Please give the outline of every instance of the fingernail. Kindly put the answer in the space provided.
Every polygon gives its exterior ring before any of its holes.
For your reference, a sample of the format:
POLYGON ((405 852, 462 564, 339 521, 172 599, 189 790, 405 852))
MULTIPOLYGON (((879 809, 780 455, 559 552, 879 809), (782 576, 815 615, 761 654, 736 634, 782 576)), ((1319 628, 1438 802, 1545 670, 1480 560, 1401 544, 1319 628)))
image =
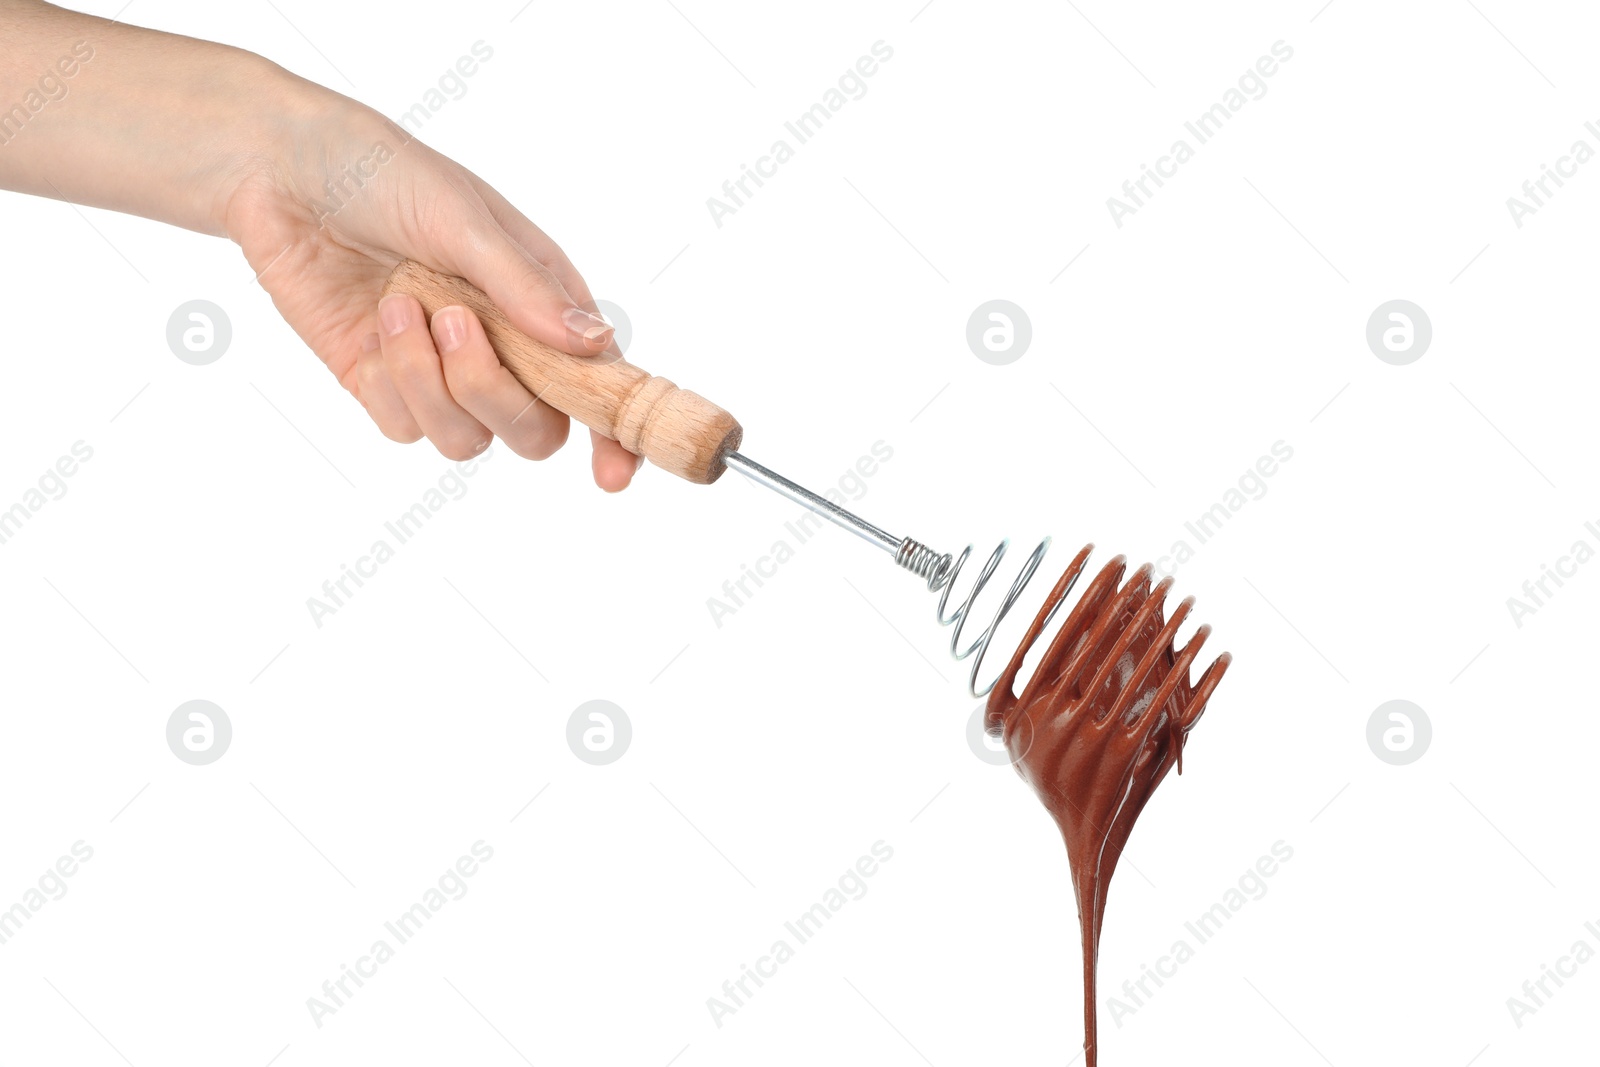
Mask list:
POLYGON ((565 311, 562 317, 565 325, 572 331, 592 343, 599 343, 608 340, 615 327, 601 316, 573 306, 565 311))
POLYGON ((443 308, 434 314, 432 321, 432 330, 442 353, 448 353, 457 349, 464 343, 466 330, 464 309, 457 306, 443 308))
POLYGON ((390 337, 401 333, 410 325, 411 319, 410 299, 402 294, 392 294, 383 298, 379 303, 380 320, 390 337))
POLYGON ((367 334, 362 343, 362 352, 370 352, 378 348, 380 343, 379 336, 375 331, 367 334))

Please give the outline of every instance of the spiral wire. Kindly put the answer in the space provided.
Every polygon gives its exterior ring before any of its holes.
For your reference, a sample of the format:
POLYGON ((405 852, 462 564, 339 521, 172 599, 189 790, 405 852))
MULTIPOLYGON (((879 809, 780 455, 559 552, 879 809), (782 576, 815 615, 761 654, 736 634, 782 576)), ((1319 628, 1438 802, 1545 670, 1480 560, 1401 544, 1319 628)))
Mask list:
POLYGON ((968 681, 969 693, 977 699, 986 696, 994 686, 994 681, 980 689, 977 681, 984 656, 1000 625, 1036 572, 1051 543, 1047 536, 1035 547, 998 606, 988 626, 964 649, 961 644, 963 631, 976 600, 991 579, 1008 551, 1010 539, 1002 540, 989 557, 963 601, 952 612, 947 608, 956 579, 975 547, 969 544, 956 556, 939 552, 907 536, 901 542, 893 557, 898 565, 925 579, 929 590, 940 594, 936 614, 939 625, 952 626, 951 654, 958 661, 973 659, 968 681))

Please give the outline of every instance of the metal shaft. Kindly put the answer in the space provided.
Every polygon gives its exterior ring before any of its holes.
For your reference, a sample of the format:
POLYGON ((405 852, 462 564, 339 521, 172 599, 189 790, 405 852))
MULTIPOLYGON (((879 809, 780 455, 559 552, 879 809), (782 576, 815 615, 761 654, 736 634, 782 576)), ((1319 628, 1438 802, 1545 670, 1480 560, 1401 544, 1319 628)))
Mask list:
MULTIPOLYGON (((939 624, 954 627, 949 648, 955 660, 973 659, 968 679, 968 692, 975 698, 987 695, 996 682, 980 687, 977 678, 986 652, 1001 622, 1033 576, 1049 546, 1051 538, 1045 537, 1035 548, 996 609, 990 624, 969 644, 962 645, 963 628, 977 598, 990 579, 1008 549, 1007 540, 1000 543, 976 577, 964 601, 952 610, 947 608, 953 583, 972 550, 971 544, 956 556, 943 554, 911 538, 897 538, 821 496, 732 450, 721 456, 727 466, 891 554, 896 565, 926 580, 927 589, 940 594, 935 614, 939 624)), ((1060 604, 1059 599, 1049 612, 1052 618, 1060 604)))
POLYGON ((728 467, 737 470, 754 481, 792 500, 831 522, 892 554, 898 554, 904 539, 892 535, 828 500, 735 451, 729 451, 722 456, 728 467))

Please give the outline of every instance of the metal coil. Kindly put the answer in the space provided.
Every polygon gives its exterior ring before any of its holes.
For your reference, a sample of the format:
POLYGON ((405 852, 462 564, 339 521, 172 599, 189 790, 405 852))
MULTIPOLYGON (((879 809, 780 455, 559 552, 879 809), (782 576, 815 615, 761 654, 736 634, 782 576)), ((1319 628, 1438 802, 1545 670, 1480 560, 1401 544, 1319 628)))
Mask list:
POLYGON ((894 558, 898 565, 926 579, 929 591, 940 593, 936 614, 939 624, 954 627, 951 640, 951 654, 958 662, 973 657, 968 683, 969 693, 977 699, 987 695, 995 685, 994 680, 980 689, 977 680, 984 656, 999 626, 1037 570, 1052 541, 1047 536, 1035 547, 1000 604, 988 626, 965 648, 961 648, 961 636, 975 601, 992 577, 1008 550, 1010 540, 1000 542, 976 578, 964 600, 952 611, 947 611, 951 592, 957 577, 974 549, 970 544, 954 557, 947 553, 942 554, 908 537, 901 542, 894 558))

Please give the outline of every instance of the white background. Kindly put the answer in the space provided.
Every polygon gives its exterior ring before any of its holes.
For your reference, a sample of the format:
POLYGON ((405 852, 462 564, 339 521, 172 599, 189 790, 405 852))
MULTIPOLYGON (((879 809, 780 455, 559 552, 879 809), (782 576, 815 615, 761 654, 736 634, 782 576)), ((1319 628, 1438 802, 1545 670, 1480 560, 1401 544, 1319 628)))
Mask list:
MULTIPOLYGON (((1106 1064, 1162 1063, 1193 1049, 1271 1064, 1571 1062, 1591 1055, 1600 963, 1588 964, 1519 1028, 1505 1002, 1600 922, 1593 828, 1595 570, 1586 566, 1518 628, 1505 603, 1600 520, 1592 479, 1594 234, 1600 163, 1584 169, 1519 230, 1504 203, 1600 118, 1593 15, 1577 6, 1492 3, 1140 5, 725 3, 359 5, 135 1, 125 20, 246 46, 397 117, 480 39, 495 55, 424 130, 423 139, 481 173, 562 242, 597 291, 632 317, 631 358, 733 409, 752 457, 822 490, 881 440, 893 449, 856 506, 871 520, 942 546, 1057 537, 1024 616, 1080 543, 1154 560, 1280 440, 1294 455, 1177 576, 1236 663, 1134 834, 1112 892, 1100 963, 1107 996, 1161 955, 1278 840, 1294 859, 1120 1027, 1100 1002, 1106 1064), (719 230, 704 204, 881 39, 895 54, 830 124, 719 230), (1105 204, 1280 39, 1295 50, 1267 87, 1119 230, 1105 204), (968 314, 993 297, 1027 309, 1033 345, 1009 367, 980 363, 964 341, 968 314), (1409 367, 1380 363, 1363 336, 1374 307, 1402 297, 1431 316, 1433 345, 1409 367), (1426 709, 1434 741, 1418 763, 1390 767, 1367 749, 1368 716, 1396 697, 1426 709)), ((1044 811, 1009 769, 981 763, 964 739, 971 702, 918 583, 842 532, 820 533, 718 629, 705 602, 770 548, 798 509, 734 478, 704 489, 650 470, 617 498, 594 490, 581 446, 534 466, 499 448, 449 505, 320 630, 305 603, 450 468, 430 447, 387 443, 278 318, 233 246, 132 218, 0 196, 7 323, 0 506, 10 507, 79 439, 94 455, 0 552, 5 671, 0 908, 14 904, 79 839, 94 855, 0 952, 0 1062, 95 1064, 567 1063, 1065 1063, 1081 1045, 1076 929, 1064 850, 1044 811), (495 857, 320 1029, 305 1005, 480 838, 495 857), (894 858, 736 1014, 715 1025, 706 1005, 880 839, 894 858), (225 308, 235 339, 220 362, 190 367, 167 350, 167 316, 197 297, 225 308), (612 766, 582 764, 564 742, 572 709, 600 697, 627 710, 634 742, 612 766), (225 708, 235 736, 218 763, 189 767, 166 748, 168 715, 196 697, 225 708)))

